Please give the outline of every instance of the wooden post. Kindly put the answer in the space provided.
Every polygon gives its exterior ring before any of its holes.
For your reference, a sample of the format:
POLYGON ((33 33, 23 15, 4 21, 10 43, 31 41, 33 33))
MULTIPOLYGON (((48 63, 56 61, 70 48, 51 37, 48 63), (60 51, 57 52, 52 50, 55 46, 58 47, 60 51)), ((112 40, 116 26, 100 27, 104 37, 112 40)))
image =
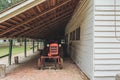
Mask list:
POLYGON ((33 54, 34 52, 34 39, 33 41, 33 54))
POLYGON ((38 40, 38 47, 40 50, 40 42, 38 40))
POLYGON ((13 41, 14 40, 10 39, 9 44, 9 60, 8 58, 9 62, 8 60, 10 66, 11 64, 12 53, 12 49, 13 41))
POLYGON ((0 78, 2 78, 6 76, 6 65, 2 64, 0 64, 0 78))
POLYGON ((37 50, 39 50, 39 40, 37 40, 37 50))
POLYGON ((24 42, 24 56, 27 57, 27 42, 25 37, 24 42))

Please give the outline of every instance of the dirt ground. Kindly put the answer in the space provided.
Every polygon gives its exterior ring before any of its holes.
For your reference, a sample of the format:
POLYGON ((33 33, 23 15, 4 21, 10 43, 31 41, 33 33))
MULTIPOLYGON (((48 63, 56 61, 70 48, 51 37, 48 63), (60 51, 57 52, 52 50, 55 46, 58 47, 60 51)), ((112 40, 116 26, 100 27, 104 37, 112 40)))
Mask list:
POLYGON ((37 66, 38 54, 36 53, 31 55, 30 55, 26 58, 22 58, 19 64, 14 64, 14 62, 11 66, 7 66, 6 75, 6 77, 0 79, 1 80, 87 80, 87 79, 80 70, 73 62, 73 61, 69 58, 64 59, 63 69, 62 70, 58 69, 57 70, 53 69, 38 70, 37 66))

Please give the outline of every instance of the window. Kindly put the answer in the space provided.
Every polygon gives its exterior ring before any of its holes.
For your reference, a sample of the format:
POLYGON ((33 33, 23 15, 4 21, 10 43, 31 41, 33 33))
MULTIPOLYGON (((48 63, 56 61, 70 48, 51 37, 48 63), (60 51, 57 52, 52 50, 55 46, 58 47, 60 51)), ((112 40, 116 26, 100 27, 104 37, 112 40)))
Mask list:
POLYGON ((72 36, 72 40, 75 40, 75 31, 73 31, 72 36))
POLYGON ((80 27, 76 29, 76 40, 80 40, 80 27))
POLYGON ((65 38, 65 42, 68 43, 68 34, 66 34, 65 38))
POLYGON ((72 31, 70 34, 70 40, 72 40, 72 31))

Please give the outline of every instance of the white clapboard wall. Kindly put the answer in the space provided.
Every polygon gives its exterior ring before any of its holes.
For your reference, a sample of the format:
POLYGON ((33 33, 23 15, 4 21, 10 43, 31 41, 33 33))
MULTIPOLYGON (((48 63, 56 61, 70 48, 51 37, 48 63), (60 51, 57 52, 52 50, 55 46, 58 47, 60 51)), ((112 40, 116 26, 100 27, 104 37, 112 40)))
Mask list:
MULTIPOLYGON (((115 21, 114 13, 115 9, 114 11, 114 2, 115 0, 95 0, 95 10, 94 8, 95 15, 94 13, 95 17, 95 19, 94 26, 95 24, 94 31, 94 54, 95 52, 94 57, 94 76, 95 80, 115 80, 115 75, 118 73, 120 73, 120 41, 116 39, 115 34, 115 23, 114 19, 115 21)), ((117 36, 120 40, 120 0, 116 0, 116 22, 117 28, 116 27, 117 36)))
POLYGON ((67 48, 71 49, 69 51, 69 55, 71 52, 71 56, 73 60, 80 68, 91 80, 93 80, 93 58, 94 60, 93 55, 93 31, 94 33, 93 29, 93 25, 94 27, 93 22, 94 22, 93 17, 94 16, 93 13, 94 9, 92 8, 94 7, 93 4, 93 0, 80 0, 80 2, 76 9, 72 18, 69 22, 66 28, 66 34, 68 34, 68 38, 69 42, 68 40, 69 43, 72 42, 72 45, 67 48), (80 40, 75 40, 71 41, 69 40, 70 36, 70 32, 72 32, 78 28, 79 26, 80 28, 80 40))

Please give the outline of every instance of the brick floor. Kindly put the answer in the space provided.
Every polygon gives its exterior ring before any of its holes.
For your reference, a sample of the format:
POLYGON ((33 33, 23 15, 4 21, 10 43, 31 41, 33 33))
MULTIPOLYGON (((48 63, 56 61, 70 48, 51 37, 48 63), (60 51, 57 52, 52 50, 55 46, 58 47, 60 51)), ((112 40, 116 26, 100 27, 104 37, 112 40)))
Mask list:
POLYGON ((15 64, 11 65, 13 66, 8 66, 7 69, 7 74, 5 78, 0 79, 1 80, 86 80, 86 78, 82 73, 78 67, 73 63, 71 59, 68 59, 70 58, 64 60, 64 68, 61 70, 57 69, 57 70, 52 69, 38 70, 37 65, 37 56, 38 58, 37 54, 34 54, 34 55, 27 57, 28 58, 20 62, 21 63, 17 65, 15 64))

